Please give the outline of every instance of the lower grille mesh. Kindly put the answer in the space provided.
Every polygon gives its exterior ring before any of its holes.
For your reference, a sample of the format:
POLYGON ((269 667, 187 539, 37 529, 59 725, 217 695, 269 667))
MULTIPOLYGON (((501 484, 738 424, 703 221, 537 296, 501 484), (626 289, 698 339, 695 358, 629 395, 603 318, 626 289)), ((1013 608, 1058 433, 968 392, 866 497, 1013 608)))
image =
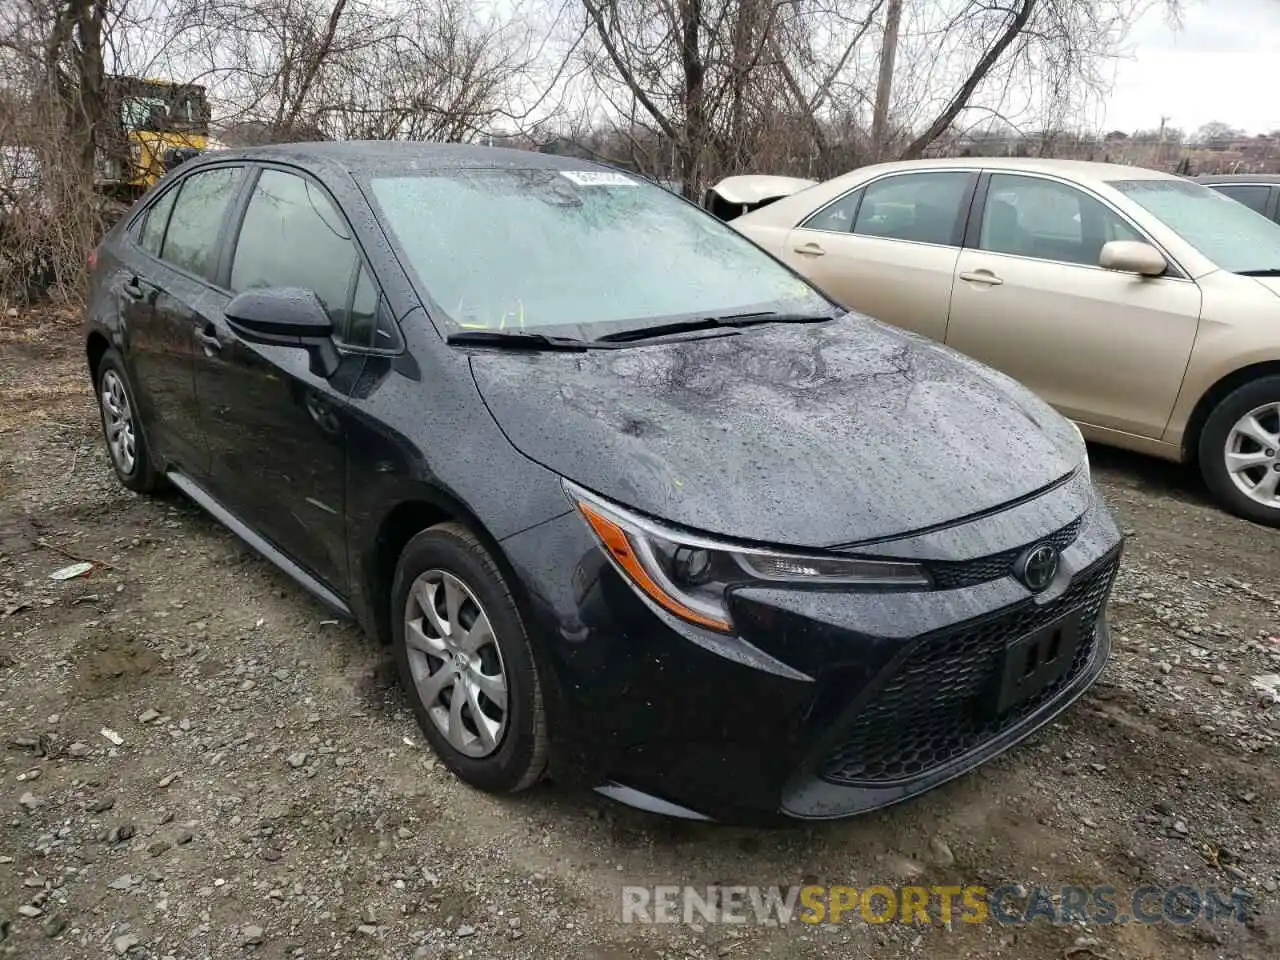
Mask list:
POLYGON ((1094 651, 1094 626, 1119 563, 1114 554, 1081 574, 1059 599, 1040 607, 1030 599, 999 615, 924 638, 854 719, 844 740, 819 767, 820 777, 836 784, 879 784, 913 778, 963 755, 1018 723, 1080 677, 1094 651), (1083 634, 1070 668, 1061 678, 1000 717, 989 712, 1002 675, 1004 651, 1009 642, 1025 635, 1073 610, 1080 610, 1083 634))

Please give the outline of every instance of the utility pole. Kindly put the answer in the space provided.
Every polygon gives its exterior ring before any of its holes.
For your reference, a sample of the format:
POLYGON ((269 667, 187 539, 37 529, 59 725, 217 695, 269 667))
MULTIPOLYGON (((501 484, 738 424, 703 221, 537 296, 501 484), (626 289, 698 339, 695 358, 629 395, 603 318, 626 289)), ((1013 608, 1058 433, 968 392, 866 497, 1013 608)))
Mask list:
POLYGON ((1159 167, 1165 163, 1165 133, 1166 125, 1170 117, 1166 115, 1162 115, 1160 119, 1156 160, 1156 166, 1159 167))
POLYGON ((888 132, 888 119, 902 7, 902 0, 888 0, 884 34, 880 53, 879 74, 874 109, 871 137, 872 160, 878 160, 882 157, 888 132))

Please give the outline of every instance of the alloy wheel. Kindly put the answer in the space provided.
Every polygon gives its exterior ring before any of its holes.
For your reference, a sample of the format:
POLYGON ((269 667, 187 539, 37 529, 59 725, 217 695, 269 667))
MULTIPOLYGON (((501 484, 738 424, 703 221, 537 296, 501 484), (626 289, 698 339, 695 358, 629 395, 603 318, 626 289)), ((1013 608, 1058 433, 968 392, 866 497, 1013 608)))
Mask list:
POLYGON ((1228 475, 1236 487, 1252 500, 1268 508, 1280 509, 1280 498, 1276 495, 1280 484, 1280 403, 1273 402, 1255 408, 1239 419, 1229 432, 1224 451, 1225 463, 1228 475))
POLYGON ((100 388, 101 402, 109 448, 115 465, 125 476, 132 473, 136 463, 136 443, 133 413, 123 381, 116 371, 109 369, 102 375, 100 388))
POLYGON ((419 576, 410 589, 405 610, 405 645, 415 687, 433 724, 455 749, 469 758, 484 758, 500 747, 508 722, 508 684, 503 659, 488 615, 474 593, 462 580, 444 570, 430 569, 419 576))

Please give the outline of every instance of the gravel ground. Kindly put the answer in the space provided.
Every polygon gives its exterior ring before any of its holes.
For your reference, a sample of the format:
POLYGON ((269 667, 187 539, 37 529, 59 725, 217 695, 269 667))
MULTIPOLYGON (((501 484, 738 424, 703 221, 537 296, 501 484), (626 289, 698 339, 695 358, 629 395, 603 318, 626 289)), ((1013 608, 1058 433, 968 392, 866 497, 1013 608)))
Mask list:
POLYGON ((833 825, 757 831, 661 820, 550 783, 512 800, 491 798, 460 785, 432 758, 395 686, 386 653, 326 611, 181 497, 137 498, 115 483, 102 446, 74 327, 45 316, 0 319, 0 956, 51 957, 661 958, 772 957, 1088 958, 1275 957, 1280 951, 1280 709, 1251 684, 1253 677, 1280 672, 1280 533, 1227 517, 1208 504, 1193 477, 1177 467, 1095 448, 1095 476, 1131 538, 1110 608, 1117 650, 1101 682, 1057 723, 970 776, 883 813, 833 825), (623 884, 904 883, 1190 885, 1249 893, 1245 920, 1109 925, 632 924, 618 922, 623 884), (49 574, 81 557, 96 563, 88 575, 58 583, 49 574))

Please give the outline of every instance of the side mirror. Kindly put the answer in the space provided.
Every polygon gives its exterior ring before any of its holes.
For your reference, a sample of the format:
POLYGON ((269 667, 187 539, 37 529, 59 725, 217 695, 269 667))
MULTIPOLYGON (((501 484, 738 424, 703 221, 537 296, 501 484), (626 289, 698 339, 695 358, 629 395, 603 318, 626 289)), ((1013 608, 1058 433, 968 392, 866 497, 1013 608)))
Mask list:
POLYGON ((1161 276, 1167 270, 1167 262, 1162 254, 1154 247, 1146 243, 1131 241, 1111 241, 1104 244, 1100 251, 1099 264, 1102 268, 1122 272, 1135 273, 1145 277, 1161 276))
POLYGON ((310 371, 316 375, 327 379, 337 370, 339 358, 332 338, 334 325, 314 292, 306 289, 281 287, 249 290, 237 295, 224 310, 230 328, 245 341, 299 347, 307 350, 310 357, 310 371))

